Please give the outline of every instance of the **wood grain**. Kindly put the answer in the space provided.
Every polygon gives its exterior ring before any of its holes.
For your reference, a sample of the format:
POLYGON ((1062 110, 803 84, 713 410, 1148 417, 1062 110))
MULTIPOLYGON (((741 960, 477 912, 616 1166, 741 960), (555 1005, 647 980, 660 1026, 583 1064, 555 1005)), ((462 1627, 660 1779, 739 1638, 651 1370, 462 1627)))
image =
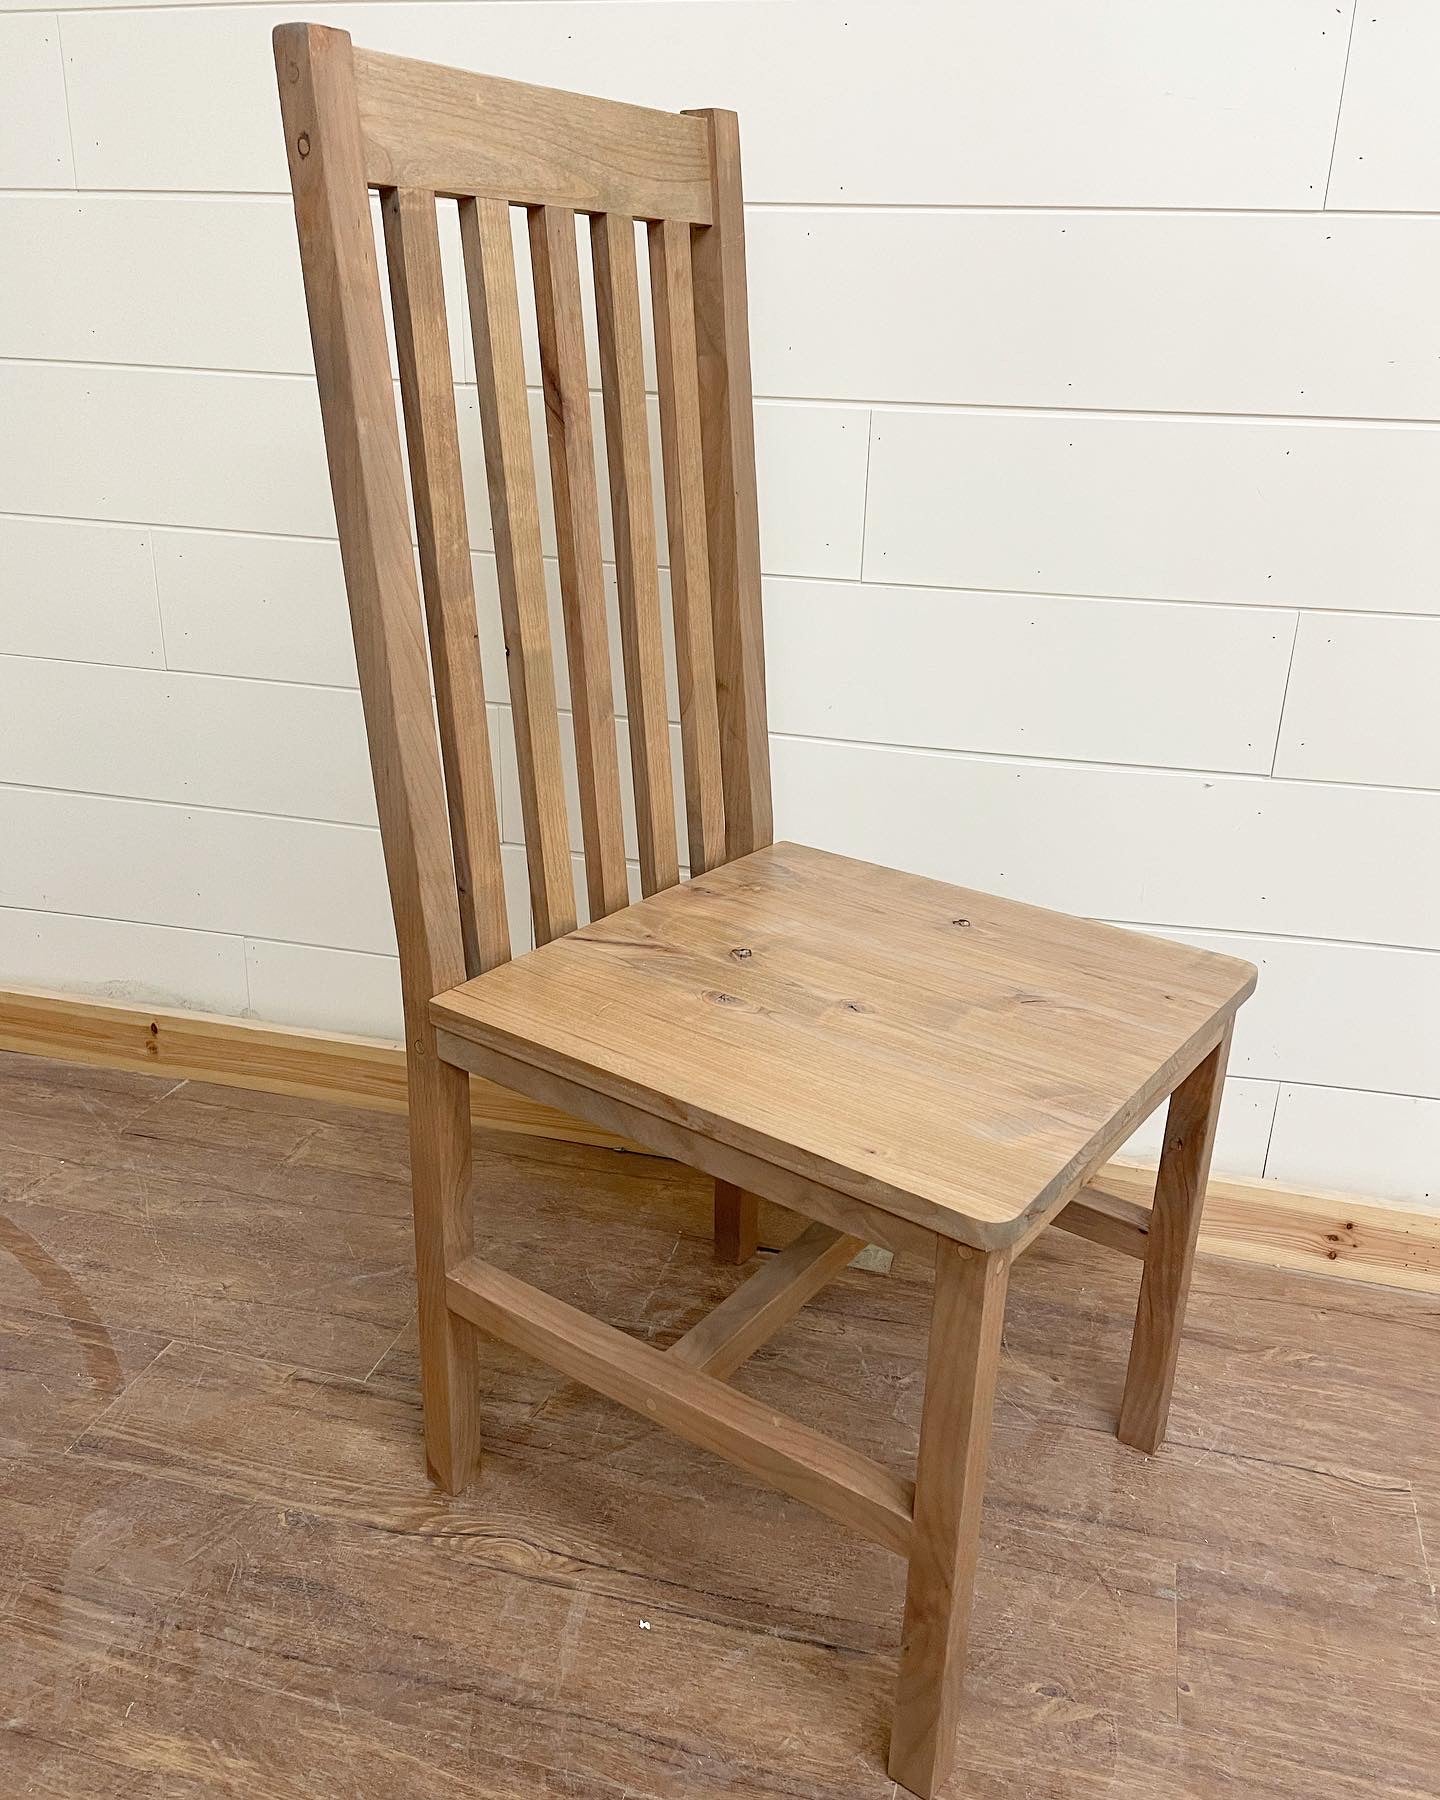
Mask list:
MULTIPOLYGON (((58 1298, 0 1253, 0 1618, 15 1655, 0 1660, 6 1776, 63 1800, 121 1789, 187 1800, 214 1787, 218 1745, 230 1785, 300 1800, 319 1792, 634 1793, 893 1800, 884 1761, 903 1571, 890 1553, 500 1345, 481 1345, 486 1478, 453 1500, 421 1479, 414 1328, 401 1329, 408 1286, 404 1123, 398 1116, 135 1073, 0 1056, 0 1122, 92 1177, 54 1206, 9 1202, 45 1258, 81 1284, 95 1316, 73 1336, 58 1298), (282 1350, 285 1305, 366 1287, 381 1241, 363 1234, 362 1207, 393 1232, 395 1342, 367 1382, 305 1366, 322 1314, 299 1310, 282 1350), (243 1347, 244 1303, 232 1303, 235 1337, 204 1347, 214 1316, 175 1303, 157 1332, 153 1228, 196 1275, 273 1283, 263 1338, 243 1347), (266 1207, 294 1214, 295 1239, 268 1227, 246 1255, 245 1224, 266 1207)), ((1049 1231, 1012 1273, 954 1791, 1070 1800, 1409 1799, 1426 1791, 1436 1728, 1426 1647, 1433 1614, 1414 1501, 1432 1544, 1440 1527, 1432 1383, 1437 1318, 1432 1298, 1203 1258, 1195 1267, 1189 1335, 1165 1453, 1141 1459, 1101 1430, 1118 1394, 1136 1271, 1087 1243, 1049 1231)), ((488 1254, 524 1274, 543 1240, 546 1286, 661 1346, 736 1283, 710 1256, 708 1182, 670 1163, 534 1139, 478 1142, 488 1254)), ((746 1391, 903 1469, 918 1425, 930 1273, 904 1256, 889 1279, 842 1271, 738 1375, 746 1391)))
POLYGON ((605 212, 591 220, 592 255, 620 624, 642 893, 648 895, 677 883, 679 874, 662 629, 634 221, 628 217, 605 212))
POLYGON ((744 1264, 755 1254, 758 1244, 759 1218, 759 1200, 756 1194, 723 1179, 718 1179, 715 1186, 713 1206, 715 1243, 717 1260, 736 1265, 744 1264))
POLYGON ((670 1354, 700 1370, 722 1379, 732 1373, 790 1318, 864 1247, 863 1242, 820 1224, 812 1224, 670 1347, 670 1354))
POLYGON ((727 849, 706 517, 705 481, 689 227, 669 218, 650 225, 649 244, 664 478, 690 866, 693 878, 726 859, 727 849))
MULTIPOLYGON (((401 1113, 406 1107, 403 1050, 384 1040, 329 1034, 216 1015, 121 1005, 80 996, 12 989, 0 991, 0 1050, 54 1058, 78 1068, 157 1071, 250 1089, 333 1101, 364 1110, 401 1113)), ((1307 1274, 1337 1277, 1350 1284, 1440 1294, 1440 1218, 1342 1195, 1291 1190, 1272 1183, 1212 1175, 1202 1218, 1200 1253, 1307 1274)), ((634 1140, 479 1076, 471 1076, 471 1120, 480 1128, 618 1148, 634 1140)), ((1112 1160, 1093 1177, 1099 1188, 1148 1212, 1156 1174, 1152 1165, 1112 1160)))
POLYGON ((862 1456, 734 1390, 718 1380, 633 1339, 473 1256, 452 1270, 447 1287, 451 1306, 478 1328, 543 1360, 546 1364, 668 1427, 689 1441, 721 1455, 766 1482, 903 1555, 908 1551, 911 1527, 911 1484, 862 1456))
POLYGON ((431 1015, 450 1037, 467 1039, 922 1226, 989 1249, 1015 1241, 1035 1218, 1064 1204, 1210 1047, 1255 981, 1250 965, 797 846, 781 844, 734 861, 436 999, 431 1015))
POLYGON ((712 201, 707 136, 702 124, 681 115, 358 49, 355 56, 365 178, 376 187, 405 186, 458 197, 471 196, 588 212, 623 211, 635 217, 675 217, 702 223, 711 217, 712 201))
POLYGON ((443 767, 467 974, 475 975, 509 958, 510 945, 500 848, 499 820, 481 664, 435 200, 431 195, 398 188, 386 194, 382 208, 403 409, 443 767))
POLYGON ((595 920, 624 907, 629 902, 600 539, 598 497, 574 213, 547 205, 529 210, 529 232, 569 679, 582 837, 590 917, 595 920))
POLYGON ((917 1464, 915 1515, 909 1562, 899 1676, 888 1766, 895 1780, 928 1800, 947 1778, 954 1761, 973 1591, 980 1544, 980 1526, 993 1403, 1010 1264, 1006 1252, 987 1254, 942 1240, 937 1242, 934 1300, 927 1357, 926 1393, 917 1464))
POLYGON ((460 223, 475 354, 478 395, 506 651, 535 942, 543 944, 574 929, 576 914, 541 545, 538 501, 508 208, 500 200, 462 200, 460 223))
POLYGON ((770 777, 744 226, 738 119, 732 111, 705 108, 694 113, 707 126, 713 189, 713 224, 693 234, 692 256, 710 576, 719 700, 728 857, 741 856, 771 843, 774 834, 770 777))
POLYGON ((1221 1102, 1230 1038, 1228 1028, 1222 1041, 1174 1092, 1170 1100, 1153 1204, 1135 1326, 1118 1429, 1120 1440, 1153 1455, 1164 1440, 1210 1163, 1221 1102))
POLYGON ((408 1089, 427 1453, 435 1477, 451 1492, 462 1489, 479 1454, 473 1333, 444 1304, 445 1268, 470 1245, 468 1089, 463 1075, 437 1058, 427 999, 465 968, 454 865, 436 737, 357 108, 350 40, 343 32, 298 24, 275 29, 274 48, 321 408, 401 966, 408 1053, 408 1089))

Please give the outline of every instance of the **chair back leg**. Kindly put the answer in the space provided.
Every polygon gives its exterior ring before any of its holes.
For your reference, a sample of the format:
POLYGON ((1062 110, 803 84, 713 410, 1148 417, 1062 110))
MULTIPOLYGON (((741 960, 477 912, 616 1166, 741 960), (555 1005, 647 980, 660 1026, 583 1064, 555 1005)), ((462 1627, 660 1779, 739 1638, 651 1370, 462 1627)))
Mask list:
POLYGON ((716 1179, 714 1194, 714 1236, 716 1261, 729 1264, 743 1264, 755 1254, 758 1246, 758 1199, 756 1195, 721 1179, 716 1179))
POLYGON ((1230 1039, 1228 1031, 1216 1047, 1175 1090, 1170 1099, 1117 1436, 1126 1444, 1152 1455, 1164 1441, 1187 1300, 1222 1093, 1230 1039))

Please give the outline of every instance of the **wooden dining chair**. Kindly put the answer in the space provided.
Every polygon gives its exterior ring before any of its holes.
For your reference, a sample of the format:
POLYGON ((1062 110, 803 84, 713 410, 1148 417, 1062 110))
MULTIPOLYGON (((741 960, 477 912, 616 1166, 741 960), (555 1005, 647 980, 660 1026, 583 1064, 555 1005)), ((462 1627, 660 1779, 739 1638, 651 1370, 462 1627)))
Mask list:
POLYGON ((477 1355, 482 1334, 522 1349, 909 1559, 889 1768, 898 1784, 929 1797, 953 1760, 1002 1317, 1011 1262, 1051 1224, 1142 1260, 1138 1308, 1118 1427, 1123 1442, 1153 1453, 1163 1440, 1233 1017, 1256 979, 1245 963, 773 839, 737 119, 725 110, 666 113, 365 52, 339 30, 293 23, 274 32, 277 67, 319 391, 403 981, 426 1457, 439 1485, 459 1494, 478 1464, 477 1355), (471 1071, 715 1177, 717 1249, 735 1261, 754 1251, 754 1196, 781 1203, 812 1223, 664 1352, 597 1321, 477 1256, 471 1205, 471 1071), (866 1243, 928 1257, 936 1272, 923 1414, 914 1482, 739 1392, 726 1378, 866 1243), (458 208, 536 948, 511 960, 438 234, 439 207, 458 208), (589 921, 578 922, 510 209, 528 219, 589 921), (577 232, 589 223, 640 894, 630 899, 577 232), (635 223, 646 224, 683 776, 683 857, 673 785, 635 223), (1153 1206, 1125 1202, 1091 1183, 1104 1162, 1168 1095, 1169 1111, 1153 1206), (404 433, 398 420, 369 191, 380 193, 404 433))

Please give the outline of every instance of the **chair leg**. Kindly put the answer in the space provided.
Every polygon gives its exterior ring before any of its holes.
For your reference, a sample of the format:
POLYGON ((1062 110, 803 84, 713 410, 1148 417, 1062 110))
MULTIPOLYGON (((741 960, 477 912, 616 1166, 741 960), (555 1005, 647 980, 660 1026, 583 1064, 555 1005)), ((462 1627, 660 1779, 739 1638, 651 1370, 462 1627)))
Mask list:
POLYGON ((470 1253, 473 1241, 470 1201, 471 1139, 468 1074, 414 1048, 413 1038, 409 1066, 409 1108, 413 1214, 416 1249, 421 1380, 426 1458, 434 1479, 447 1493, 460 1494, 474 1474, 479 1458, 476 1333, 471 1324, 451 1313, 446 1300, 446 1271, 470 1253))
POLYGON ((985 1253, 939 1238, 936 1255, 936 1279, 917 1470, 913 1541, 910 1555, 896 1707, 892 1727, 889 1773, 900 1785, 928 1800, 946 1777, 953 1761, 978 1548, 982 1498, 1010 1260, 1007 1251, 985 1253))
POLYGON ((758 1244, 758 1199, 756 1195, 723 1180, 716 1179, 714 1193, 714 1235, 716 1260, 723 1263, 742 1264, 755 1255, 758 1244))
POLYGON ((1170 1099, 1117 1436, 1126 1444, 1153 1455, 1164 1441, 1188 1294, 1223 1087, 1229 1044, 1228 1034, 1175 1090, 1170 1099))

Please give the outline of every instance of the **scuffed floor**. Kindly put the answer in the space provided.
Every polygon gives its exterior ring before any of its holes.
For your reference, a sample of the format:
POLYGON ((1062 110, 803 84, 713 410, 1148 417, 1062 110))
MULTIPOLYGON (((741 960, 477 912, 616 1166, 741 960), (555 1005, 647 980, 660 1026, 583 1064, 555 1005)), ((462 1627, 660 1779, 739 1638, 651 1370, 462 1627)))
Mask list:
MULTIPOLYGON (((497 1346, 482 1356, 487 1466, 469 1496, 449 1501, 429 1489, 421 1467, 403 1121, 218 1087, 0 1056, 0 1795, 93 1800, 293 1800, 776 1795, 891 1800, 883 1765, 903 1580, 898 1561, 645 1422, 497 1346)), ((1112 1437, 1138 1272, 1094 1246, 1053 1232, 1018 1266, 1012 1286, 959 1771, 947 1792, 990 1800, 1412 1800, 1440 1792, 1440 1301, 1201 1260, 1167 1450, 1148 1462, 1112 1437)), ((658 1160, 516 1138, 477 1141, 479 1239, 485 1254, 616 1325, 666 1344, 741 1278, 711 1261, 706 1184, 658 1160)), ((738 1375, 738 1384, 900 1468, 914 1455, 927 1305, 923 1270, 902 1257, 889 1277, 853 1271, 832 1285, 738 1375)))

